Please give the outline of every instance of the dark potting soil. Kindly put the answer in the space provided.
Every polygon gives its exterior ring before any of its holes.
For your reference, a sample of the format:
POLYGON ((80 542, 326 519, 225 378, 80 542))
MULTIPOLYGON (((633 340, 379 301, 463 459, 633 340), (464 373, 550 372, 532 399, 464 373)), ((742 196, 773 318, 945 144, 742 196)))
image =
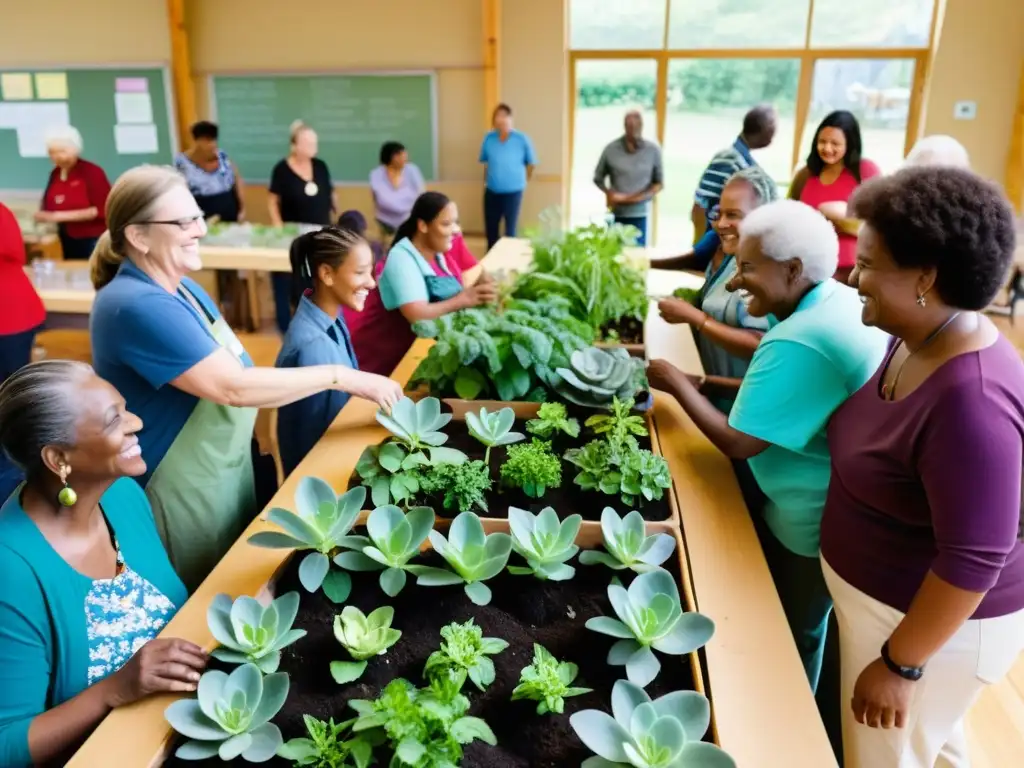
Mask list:
MULTIPOLYGON (((302 715, 341 722, 354 716, 347 700, 376 698, 389 681, 401 676, 418 686, 425 684, 421 676, 427 657, 440 646, 440 627, 473 618, 485 636, 504 639, 510 646, 493 658, 497 679, 482 693, 468 680, 462 692, 471 700, 470 714, 483 718, 494 731, 498 744, 495 748, 477 741, 466 747, 463 768, 567 768, 580 765, 590 754, 569 725, 570 714, 585 709, 610 710, 611 690, 616 680, 626 677, 624 667, 611 667, 604 662, 614 639, 585 628, 585 621, 597 615, 615 616, 607 598, 607 587, 614 573, 605 567, 576 565, 576 576, 568 582, 550 582, 504 573, 488 583, 494 594, 489 606, 474 606, 460 586, 429 588, 415 586, 413 578, 396 598, 387 598, 378 586, 378 573, 355 573, 349 602, 367 613, 385 603, 395 607, 394 626, 404 634, 386 654, 372 659, 360 681, 342 686, 335 683, 329 672, 330 661, 348 659, 333 635, 333 617, 342 610, 321 593, 309 594, 299 585, 296 572, 301 553, 288 565, 277 586, 277 594, 297 589, 303 597, 295 627, 307 630, 306 637, 284 650, 280 670, 290 675, 290 695, 275 720, 286 740, 306 735, 302 715), (535 701, 510 701, 522 669, 533 661, 533 643, 541 644, 560 660, 576 663, 580 671, 574 685, 593 688, 591 693, 565 699, 564 714, 537 716, 535 701)), ((663 669, 645 691, 653 698, 675 690, 694 689, 689 657, 670 657, 658 653, 663 669)), ((170 758, 166 766, 248 766, 241 760, 226 764, 221 761, 188 762, 170 758)), ((678 561, 673 557, 666 565, 679 582, 678 561)), ((440 565, 440 558, 432 552, 422 559, 425 564, 440 565)), ((291 764, 277 758, 263 765, 275 768, 291 764)), ((632 575, 629 571, 619 577, 626 583, 632 575)), ((381 754, 377 765, 388 765, 381 754)))
POLYGON ((622 344, 640 344, 644 343, 644 326, 642 321, 630 317, 626 317, 614 322, 607 324, 600 329, 599 338, 607 339, 610 332, 615 332, 617 335, 616 342, 622 344))
MULTIPOLYGON (((659 500, 647 501, 641 498, 639 503, 632 507, 623 503, 620 497, 593 491, 584 491, 573 482, 579 470, 573 465, 562 459, 562 480, 559 488, 548 488, 540 499, 530 498, 520 488, 502 486, 500 468, 507 458, 507 447, 499 446, 491 449, 489 464, 492 488, 486 495, 487 511, 472 510, 482 517, 507 518, 510 505, 536 513, 549 505, 563 518, 578 512, 584 520, 599 521, 604 507, 611 507, 621 516, 636 508, 647 521, 667 521, 671 515, 667 492, 659 500)), ((455 448, 467 454, 471 460, 483 460, 486 448, 470 435, 464 421, 452 420, 443 430, 449 437, 444 447, 455 448)), ((596 437, 582 425, 588 417, 597 411, 582 409, 568 409, 570 416, 578 419, 581 425, 580 438, 571 438, 563 434, 552 438, 552 451, 561 458, 569 448, 582 446, 596 437)), ((441 498, 428 497, 418 501, 433 507, 439 517, 453 518, 460 510, 444 510, 441 498)), ((534 437, 526 430, 525 421, 516 420, 512 430, 526 435, 526 443, 534 437)), ((640 448, 651 450, 651 438, 647 436, 637 438, 640 448)), ((361 480, 354 472, 349 481, 349 488, 359 485, 361 480)))

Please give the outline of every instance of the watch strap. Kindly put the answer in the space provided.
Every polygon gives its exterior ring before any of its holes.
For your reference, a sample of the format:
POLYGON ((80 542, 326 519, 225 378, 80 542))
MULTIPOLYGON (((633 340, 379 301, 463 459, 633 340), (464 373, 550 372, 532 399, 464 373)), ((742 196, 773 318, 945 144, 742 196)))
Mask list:
POLYGON ((918 681, 923 675, 924 671, 924 667, 912 667, 900 665, 893 661, 889 652, 889 644, 888 639, 883 645, 881 649, 881 658, 889 670, 900 677, 909 681, 918 681))

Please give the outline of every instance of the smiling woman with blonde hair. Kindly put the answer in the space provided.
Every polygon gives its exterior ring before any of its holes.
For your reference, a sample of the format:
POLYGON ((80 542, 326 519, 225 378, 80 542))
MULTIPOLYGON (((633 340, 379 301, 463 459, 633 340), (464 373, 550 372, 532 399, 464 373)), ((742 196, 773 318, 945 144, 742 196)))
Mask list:
POLYGON ((401 397, 401 387, 391 380, 338 365, 321 365, 297 369, 256 368, 208 295, 187 274, 202 268, 198 242, 206 232, 203 215, 179 173, 167 167, 143 166, 127 171, 114 186, 108 205, 109 232, 103 236, 93 256, 92 273, 97 292, 90 323, 93 357, 97 372, 115 386, 145 423, 138 436, 149 468, 139 479, 145 488, 170 559, 189 590, 195 589, 257 513, 251 447, 257 408, 283 406, 327 389, 347 392, 388 407, 401 397))

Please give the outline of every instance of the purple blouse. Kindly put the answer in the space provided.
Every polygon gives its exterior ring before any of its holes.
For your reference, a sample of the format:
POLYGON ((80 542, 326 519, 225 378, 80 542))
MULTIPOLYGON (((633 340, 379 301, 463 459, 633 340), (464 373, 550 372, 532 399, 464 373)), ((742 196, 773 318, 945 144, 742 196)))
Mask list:
POLYGON ((397 187, 392 184, 385 166, 379 165, 370 172, 369 181, 375 204, 375 216, 377 220, 395 229, 399 227, 408 217, 416 200, 423 191, 425 186, 423 177, 418 167, 411 163, 407 163, 403 170, 400 182, 397 187))
POLYGON ((880 379, 888 358, 872 378, 834 413, 827 430, 832 462, 832 476, 821 528, 821 554, 831 567, 855 588, 902 612, 906 612, 929 570, 957 588, 986 594, 972 618, 979 619, 1006 615, 1024 608, 1024 544, 1020 541, 1024 452, 1024 365, 1013 345, 1002 336, 988 348, 956 357, 940 367, 919 388, 900 401, 885 401, 880 394, 880 379))

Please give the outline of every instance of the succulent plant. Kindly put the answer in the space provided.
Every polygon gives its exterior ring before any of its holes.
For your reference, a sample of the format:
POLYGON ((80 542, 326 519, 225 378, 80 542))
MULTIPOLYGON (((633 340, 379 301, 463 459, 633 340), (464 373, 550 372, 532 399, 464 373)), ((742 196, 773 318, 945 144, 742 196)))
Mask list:
POLYGON ((207 612, 207 622, 211 633, 221 646, 212 652, 214 658, 227 663, 237 664, 254 663, 264 674, 276 672, 280 662, 281 650, 308 634, 303 630, 291 629, 299 607, 300 598, 298 592, 292 591, 282 595, 266 605, 249 596, 241 596, 233 602, 228 594, 218 594, 211 603, 207 612))
POLYGON ((676 542, 669 534, 661 533, 646 536, 644 519, 638 511, 632 511, 621 519, 612 507, 604 507, 600 520, 605 552, 587 550, 581 553, 579 560, 583 565, 604 565, 614 570, 630 569, 638 573, 650 572, 663 564, 675 550, 676 542))
POLYGON ((631 357, 626 349, 619 347, 608 349, 590 347, 573 353, 570 358, 570 368, 556 368, 558 379, 554 387, 557 394, 567 401, 586 407, 609 407, 615 397, 621 400, 634 400, 638 391, 646 387, 644 365, 642 359, 631 357))
POLYGON ((415 507, 404 513, 396 506, 386 505, 377 508, 371 512, 367 520, 367 537, 357 541, 351 540, 355 550, 339 553, 335 558, 335 563, 341 568, 351 571, 372 571, 381 570, 380 587, 390 598, 399 594, 406 584, 409 561, 418 554, 434 525, 435 515, 429 507, 415 507))
POLYGON ((526 510, 510 507, 508 512, 512 541, 512 549, 526 560, 527 567, 509 566, 509 572, 518 575, 533 575, 540 579, 549 579, 555 581, 572 579, 576 570, 566 563, 580 550, 574 543, 583 519, 579 514, 572 515, 561 521, 552 507, 546 507, 535 516, 526 510))
POLYGON ((367 616, 354 606, 346 606, 340 615, 336 616, 334 622, 334 633, 337 640, 355 661, 351 662, 336 661, 331 663, 330 667, 333 678, 340 684, 351 682, 359 678, 366 669, 367 659, 383 654, 400 639, 402 632, 391 628, 395 610, 389 606, 382 606, 373 611, 367 616))
POLYGON ((538 702, 536 713, 542 715, 549 713, 562 714, 564 710, 564 699, 591 692, 590 688, 571 686, 578 674, 578 666, 569 662, 560 662, 540 644, 534 644, 534 656, 532 664, 522 669, 519 683, 513 691, 511 700, 530 699, 538 702))
POLYGON ((471 436, 486 447, 484 459, 484 463, 488 464, 491 449, 496 446, 506 445, 522 441, 526 438, 522 433, 510 431, 515 421, 515 414, 512 408, 506 407, 492 413, 481 407, 479 413, 467 412, 465 420, 467 428, 471 436))
POLYGON ((484 637, 481 629, 471 618, 464 623, 451 623, 441 629, 442 643, 440 648, 429 656, 424 669, 424 677, 428 679, 451 676, 457 681, 460 688, 467 677, 483 692, 495 679, 495 670, 493 662, 489 656, 502 652, 508 647, 509 643, 499 638, 484 637))

